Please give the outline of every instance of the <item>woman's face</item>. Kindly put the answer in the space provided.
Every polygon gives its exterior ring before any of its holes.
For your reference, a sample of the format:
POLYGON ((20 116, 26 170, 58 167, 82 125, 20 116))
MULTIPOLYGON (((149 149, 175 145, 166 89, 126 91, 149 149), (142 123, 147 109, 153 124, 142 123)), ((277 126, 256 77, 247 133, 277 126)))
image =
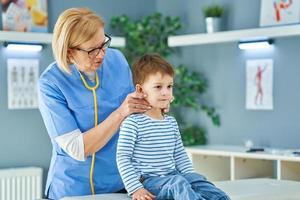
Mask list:
POLYGON ((75 49, 70 49, 70 58, 71 62, 73 62, 80 71, 85 72, 92 72, 97 70, 101 65, 103 61, 106 49, 106 48, 102 46, 107 42, 108 38, 105 36, 103 28, 100 28, 94 37, 92 38, 75 49))

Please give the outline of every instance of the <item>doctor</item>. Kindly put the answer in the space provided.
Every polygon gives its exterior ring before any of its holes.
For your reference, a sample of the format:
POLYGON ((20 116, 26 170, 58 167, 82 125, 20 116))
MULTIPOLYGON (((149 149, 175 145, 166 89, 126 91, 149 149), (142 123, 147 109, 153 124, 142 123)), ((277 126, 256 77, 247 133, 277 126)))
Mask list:
POLYGON ((54 28, 52 47, 56 62, 52 63, 42 74, 39 81, 39 94, 40 110, 53 146, 52 156, 45 191, 47 197, 51 199, 59 199, 65 196, 73 196, 117 192, 123 190, 124 186, 121 180, 116 164, 116 148, 120 124, 124 118, 133 113, 144 112, 150 108, 148 103, 144 99, 144 94, 134 92, 130 68, 124 56, 117 50, 108 48, 112 39, 104 33, 104 23, 101 18, 87 8, 72 8, 63 12, 59 17, 54 28))

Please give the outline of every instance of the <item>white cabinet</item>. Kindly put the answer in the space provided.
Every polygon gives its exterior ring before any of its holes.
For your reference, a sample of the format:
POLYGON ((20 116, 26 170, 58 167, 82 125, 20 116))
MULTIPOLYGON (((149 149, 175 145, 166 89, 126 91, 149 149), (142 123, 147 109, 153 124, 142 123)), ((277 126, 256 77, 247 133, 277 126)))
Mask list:
POLYGON ((280 180, 291 180, 300 181, 300 157, 292 153, 297 150, 279 149, 271 149, 265 148, 263 152, 252 152, 250 153, 246 152, 247 148, 240 146, 211 145, 186 147, 186 150, 193 163, 195 170, 201 174, 205 175, 210 181, 231 180, 254 178, 274 178, 280 180))
MULTIPOLYGON (((51 44, 52 40, 52 33, 46 33, 28 32, 24 32, 4 31, 0 31, 0 41, 5 42, 10 42, 29 43, 34 43, 47 44, 51 44)), ((112 36, 112 40, 111 45, 113 47, 124 47, 125 45, 125 38, 123 37, 118 37, 112 36)))

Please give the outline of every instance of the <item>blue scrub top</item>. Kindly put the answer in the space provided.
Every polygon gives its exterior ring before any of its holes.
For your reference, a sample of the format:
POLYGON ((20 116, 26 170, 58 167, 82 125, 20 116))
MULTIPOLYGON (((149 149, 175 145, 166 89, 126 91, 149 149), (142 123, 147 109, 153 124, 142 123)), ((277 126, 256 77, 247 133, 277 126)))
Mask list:
MULTIPOLYGON (((84 132, 94 127, 94 109, 93 94, 83 84, 78 71, 72 64, 71 67, 72 74, 68 74, 60 69, 56 63, 52 63, 42 74, 39 81, 39 95, 40 111, 42 116, 53 146, 52 157, 47 180, 45 193, 52 199, 58 199, 66 196, 87 195, 91 194, 89 175, 91 163, 91 155, 84 161, 78 161, 72 158, 63 150, 58 145, 54 139, 58 136, 68 133, 77 129, 84 132)), ((128 93, 134 91, 131 72, 125 57, 117 50, 112 49, 107 49, 102 65, 97 71, 99 77, 100 85, 96 92, 98 104, 98 123, 100 123, 108 117, 112 112, 118 108, 126 97, 128 93)), ((118 171, 116 161, 116 149, 119 130, 105 146, 95 154, 94 180, 95 194, 115 192, 124 188, 123 184, 118 171)), ((86 79, 89 85, 93 86, 95 84, 86 79)))

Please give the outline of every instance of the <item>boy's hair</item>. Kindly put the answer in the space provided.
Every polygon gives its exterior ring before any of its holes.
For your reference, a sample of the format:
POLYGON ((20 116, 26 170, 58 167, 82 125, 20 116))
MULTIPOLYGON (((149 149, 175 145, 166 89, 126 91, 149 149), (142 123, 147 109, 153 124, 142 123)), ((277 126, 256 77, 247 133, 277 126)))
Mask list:
POLYGON ((158 54, 146 54, 136 60, 135 61, 132 68, 133 74, 133 81, 135 85, 138 84, 143 84, 147 77, 150 75, 156 74, 158 72, 162 74, 163 75, 167 74, 173 77, 175 73, 173 68, 170 63, 169 63, 163 58, 158 54))

